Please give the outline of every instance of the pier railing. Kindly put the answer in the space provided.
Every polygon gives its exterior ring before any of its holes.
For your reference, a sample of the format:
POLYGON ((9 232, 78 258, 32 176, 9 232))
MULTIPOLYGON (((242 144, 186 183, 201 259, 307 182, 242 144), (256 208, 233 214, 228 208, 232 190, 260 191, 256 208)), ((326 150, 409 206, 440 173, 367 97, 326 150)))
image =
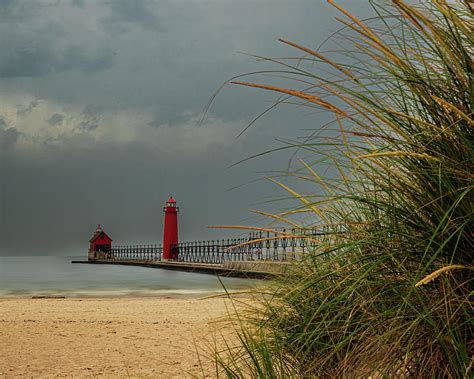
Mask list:
MULTIPOLYGON (((307 252, 315 249, 323 243, 328 243, 338 233, 345 232, 325 229, 319 230, 314 229, 304 230, 288 230, 282 229, 275 232, 264 231, 252 232, 245 237, 228 239, 186 242, 182 242, 171 248, 178 250, 178 262, 221 264, 227 261, 284 261, 298 259, 307 252)), ((106 254, 106 259, 115 260, 140 261, 162 261, 163 250, 160 244, 149 244, 147 245, 129 245, 115 246, 106 254)))
POLYGON ((162 260, 162 246, 158 244, 146 244, 144 245, 121 245, 112 247, 110 252, 107 256, 107 259, 120 260, 128 260, 151 261, 158 261, 162 260))

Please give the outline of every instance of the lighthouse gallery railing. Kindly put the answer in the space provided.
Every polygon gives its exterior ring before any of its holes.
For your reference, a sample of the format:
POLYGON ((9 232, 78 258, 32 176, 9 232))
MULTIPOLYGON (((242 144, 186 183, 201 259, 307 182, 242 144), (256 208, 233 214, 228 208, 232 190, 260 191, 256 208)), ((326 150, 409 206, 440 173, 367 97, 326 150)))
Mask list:
MULTIPOLYGON (((221 264, 227 261, 255 261, 259 260, 274 261, 284 261, 297 259, 309 251, 315 249, 322 243, 328 243, 336 233, 344 233, 343 230, 335 231, 310 229, 310 230, 283 230, 278 232, 251 232, 246 237, 216 240, 181 242, 172 248, 178 250, 178 257, 175 261, 182 262, 216 264, 221 264)), ((115 246, 106 254, 106 259, 132 261, 162 261, 162 246, 157 244, 149 244, 147 245, 129 245, 115 246)))

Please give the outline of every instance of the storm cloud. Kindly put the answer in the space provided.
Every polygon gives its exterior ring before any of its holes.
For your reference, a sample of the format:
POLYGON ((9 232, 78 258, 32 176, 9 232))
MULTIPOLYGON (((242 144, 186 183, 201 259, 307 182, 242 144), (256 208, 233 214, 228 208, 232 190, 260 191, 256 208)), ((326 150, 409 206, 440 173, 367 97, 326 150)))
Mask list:
MULTIPOLYGON (((206 225, 254 222, 247 210, 272 196, 280 196, 271 185, 260 179, 265 171, 284 169, 289 157, 283 154, 271 155, 230 168, 233 163, 279 145, 275 138, 296 137, 320 122, 319 117, 287 107, 268 114, 239 139, 235 138, 255 116, 266 108, 276 97, 247 89, 227 86, 217 97, 203 120, 203 109, 219 86, 234 75, 264 69, 268 66, 241 52, 269 56, 295 55, 294 51, 276 41, 279 36, 314 48, 337 28, 334 10, 321 1, 202 1, 106 0, 2 0, 0 7, 0 254, 84 254, 90 234, 99 222, 117 243, 160 243, 162 228, 162 204, 171 193, 180 205, 180 235, 183 240, 214 238, 222 235, 222 231, 208 230, 206 225)), ((363 18, 370 11, 366 0, 340 1, 363 18)))

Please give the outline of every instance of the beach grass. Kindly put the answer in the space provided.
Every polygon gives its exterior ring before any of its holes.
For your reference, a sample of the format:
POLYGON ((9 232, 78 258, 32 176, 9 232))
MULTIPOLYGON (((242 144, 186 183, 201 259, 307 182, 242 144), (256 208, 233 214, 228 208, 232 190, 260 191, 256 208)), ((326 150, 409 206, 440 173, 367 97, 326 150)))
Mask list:
MULTIPOLYGON (((288 146, 304 157, 297 168, 272 181, 295 201, 293 208, 280 213, 266 214, 270 221, 292 227, 326 229, 333 233, 323 240, 318 239, 316 248, 294 263, 290 273, 271 283, 252 310, 239 314, 239 344, 222 353, 216 352, 216 362, 223 376, 272 378, 289 377, 471 377, 474 351, 473 326, 473 248, 474 244, 473 105, 473 10, 471 1, 442 1, 407 2, 400 0, 371 2, 376 17, 361 21, 333 1, 329 1, 341 13, 337 19, 342 28, 320 49, 309 48, 293 41, 279 40, 299 54, 298 59, 264 59, 288 84, 284 86, 272 84, 273 77, 258 75, 232 83, 280 94, 276 104, 290 103, 332 115, 332 122, 316 127, 306 138, 289 142, 288 146)), ((301 238, 314 239, 310 234, 303 234, 301 238)))

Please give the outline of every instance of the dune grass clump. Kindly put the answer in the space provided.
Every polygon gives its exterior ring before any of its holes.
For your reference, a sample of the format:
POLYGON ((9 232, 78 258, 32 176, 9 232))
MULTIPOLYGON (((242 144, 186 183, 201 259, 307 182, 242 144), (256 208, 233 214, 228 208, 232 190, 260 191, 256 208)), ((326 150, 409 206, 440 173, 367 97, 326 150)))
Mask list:
MULTIPOLYGON (((363 22, 330 0, 340 12, 342 28, 332 39, 337 47, 325 53, 285 40, 280 41, 305 55, 292 59, 267 59, 287 81, 288 86, 274 86, 265 75, 237 84, 280 93, 279 103, 290 102, 324 111, 334 116, 332 122, 317 128, 307 139, 291 144, 306 155, 300 167, 288 176, 305 183, 302 190, 295 191, 281 179, 275 182, 295 197, 295 209, 270 216, 273 220, 295 227, 303 214, 313 221, 299 226, 324 228, 334 231, 328 238, 317 240, 317 248, 295 263, 291 273, 274 282, 253 312, 240 315, 239 344, 216 361, 227 377, 368 377, 471 377, 474 351, 473 315, 474 177, 473 120, 473 11, 471 2, 435 0, 418 2, 382 1, 371 3, 377 16, 363 22)), ((305 233, 302 238, 318 238, 305 233)))

